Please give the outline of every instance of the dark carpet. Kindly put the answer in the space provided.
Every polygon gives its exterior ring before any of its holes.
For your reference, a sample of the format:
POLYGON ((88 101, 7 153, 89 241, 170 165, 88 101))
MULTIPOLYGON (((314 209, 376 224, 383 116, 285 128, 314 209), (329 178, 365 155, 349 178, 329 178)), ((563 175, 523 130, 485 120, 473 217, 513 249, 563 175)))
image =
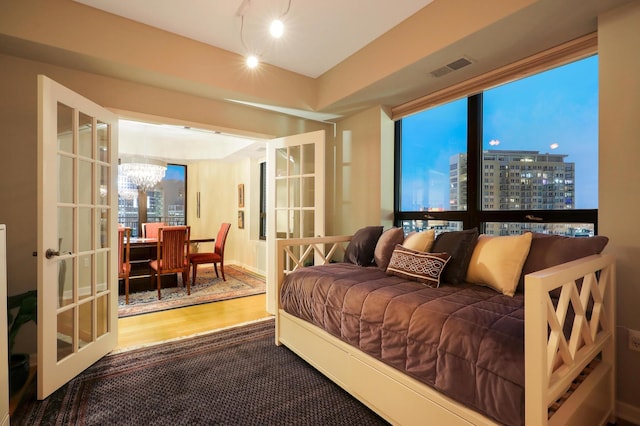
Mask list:
POLYGON ((44 401, 36 401, 34 388, 12 416, 10 424, 14 425, 383 425, 387 423, 289 350, 274 343, 274 323, 272 319, 207 335, 106 356, 44 401))

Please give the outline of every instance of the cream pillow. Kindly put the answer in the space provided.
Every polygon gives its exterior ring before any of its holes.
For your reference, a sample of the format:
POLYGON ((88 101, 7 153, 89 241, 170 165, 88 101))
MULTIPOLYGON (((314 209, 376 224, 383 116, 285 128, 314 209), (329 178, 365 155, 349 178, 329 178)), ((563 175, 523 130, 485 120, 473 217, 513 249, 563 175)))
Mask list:
POLYGON ((514 295, 526 259, 530 249, 532 237, 531 232, 515 236, 496 236, 480 235, 472 255, 468 269, 466 281, 476 284, 488 286, 508 296, 514 295))
POLYGON ((429 230, 418 232, 414 232, 408 235, 403 241, 402 246, 409 249, 422 252, 429 252, 433 245, 435 238, 435 229, 429 229, 429 230))

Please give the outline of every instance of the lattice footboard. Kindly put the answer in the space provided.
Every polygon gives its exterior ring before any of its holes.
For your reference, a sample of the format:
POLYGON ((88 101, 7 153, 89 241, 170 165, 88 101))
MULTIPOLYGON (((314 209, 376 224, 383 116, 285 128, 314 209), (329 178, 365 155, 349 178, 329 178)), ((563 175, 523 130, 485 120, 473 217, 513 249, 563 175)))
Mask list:
POLYGON ((551 413, 550 424, 600 424, 614 420, 615 386, 615 263, 612 255, 594 255, 527 275, 525 279, 525 343, 526 423, 542 424, 551 413), (582 413, 576 413, 575 405, 586 406, 582 413), (538 407, 535 411, 528 407, 538 407))

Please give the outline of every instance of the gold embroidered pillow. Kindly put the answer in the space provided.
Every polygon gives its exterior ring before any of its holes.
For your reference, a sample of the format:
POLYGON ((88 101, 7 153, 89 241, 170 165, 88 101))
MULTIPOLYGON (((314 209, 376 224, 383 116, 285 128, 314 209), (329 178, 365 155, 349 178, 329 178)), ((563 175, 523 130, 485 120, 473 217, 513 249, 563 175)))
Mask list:
POLYGON ((409 280, 418 281, 425 284, 430 287, 438 287, 440 283, 440 276, 451 256, 446 253, 432 253, 416 251, 406 248, 401 245, 396 245, 386 271, 387 275, 395 275, 409 280))

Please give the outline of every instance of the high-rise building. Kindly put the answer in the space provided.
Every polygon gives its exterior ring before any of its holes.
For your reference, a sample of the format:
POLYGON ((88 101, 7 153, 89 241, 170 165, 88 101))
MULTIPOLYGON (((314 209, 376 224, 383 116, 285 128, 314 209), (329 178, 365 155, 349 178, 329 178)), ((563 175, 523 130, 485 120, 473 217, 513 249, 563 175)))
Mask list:
MULTIPOLYGON (((575 208, 575 162, 564 162, 567 155, 543 153, 536 151, 514 150, 490 150, 483 152, 481 192, 479 198, 482 210, 562 210, 575 208)), ((464 210, 467 206, 467 154, 458 154, 450 157, 450 200, 451 210, 464 210)), ((484 232, 493 235, 502 235, 519 234, 526 230, 549 233, 572 234, 576 232, 573 224, 551 224, 526 222, 523 218, 523 223, 486 223, 484 232)))
POLYGON ((518 151, 488 150, 483 153, 483 170, 481 202, 483 210, 562 210, 575 208, 575 163, 564 161, 567 155, 542 153, 535 151, 518 151))

